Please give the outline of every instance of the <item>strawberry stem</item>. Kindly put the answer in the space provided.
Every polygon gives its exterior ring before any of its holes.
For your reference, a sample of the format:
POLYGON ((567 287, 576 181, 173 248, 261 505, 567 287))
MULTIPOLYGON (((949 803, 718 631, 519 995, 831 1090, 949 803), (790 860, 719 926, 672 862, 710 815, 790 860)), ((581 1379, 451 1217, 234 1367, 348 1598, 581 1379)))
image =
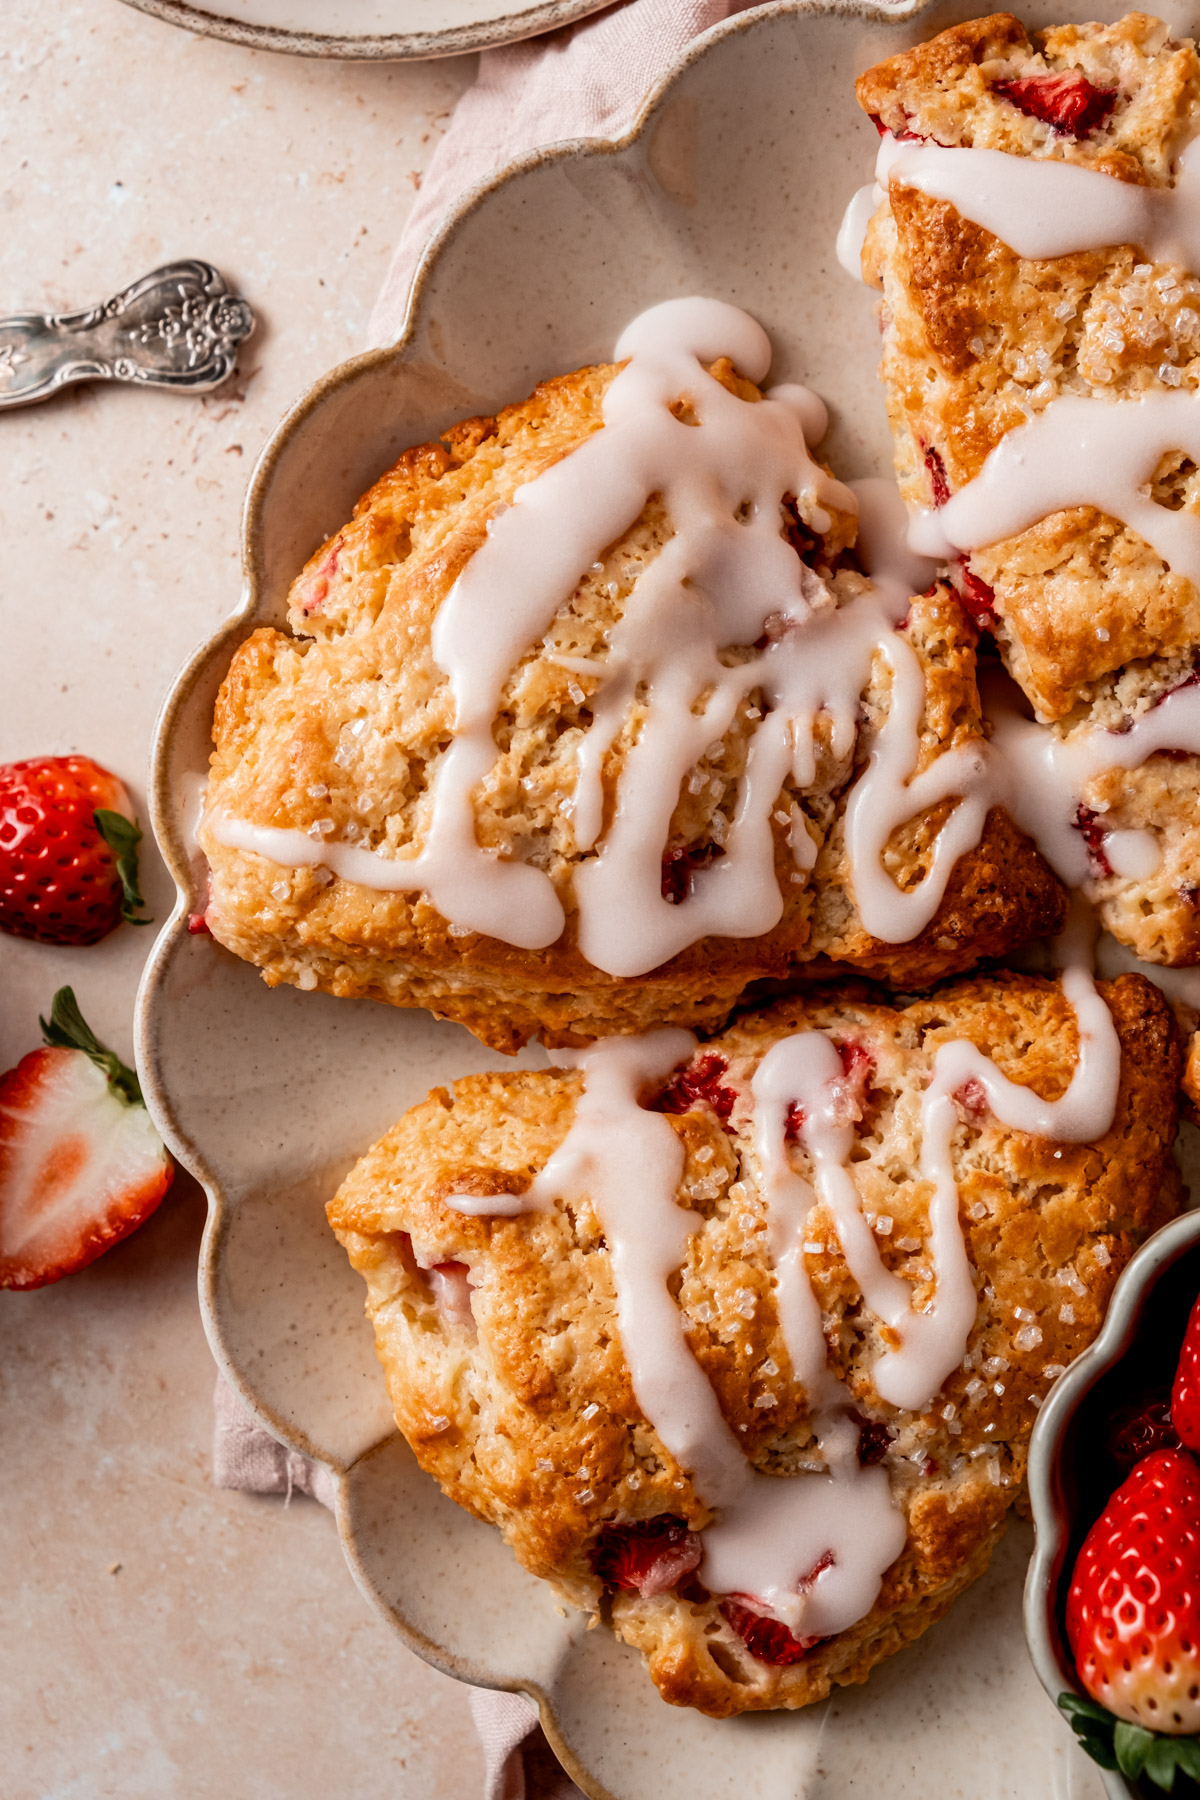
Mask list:
POLYGON ((123 894, 121 916, 126 922, 136 925, 152 924, 152 919, 135 916, 146 905, 140 892, 137 847, 143 835, 136 823, 120 813, 109 809, 98 809, 92 814, 95 827, 114 854, 116 870, 122 885, 123 894))
POLYGON ((48 1046, 81 1051, 104 1072, 111 1088, 126 1105, 145 1105, 136 1073, 121 1061, 119 1057, 100 1043, 83 1018, 72 989, 68 986, 58 990, 53 998, 50 1021, 40 1017, 43 1036, 48 1046))
POLYGON ((1096 1702, 1066 1691, 1058 1697, 1057 1704, 1068 1717, 1084 1751, 1104 1769, 1118 1769, 1133 1782, 1143 1776, 1167 1792, 1172 1790, 1177 1770, 1181 1769, 1194 1780, 1200 1779, 1200 1737, 1178 1736, 1156 1732, 1117 1718, 1096 1702))

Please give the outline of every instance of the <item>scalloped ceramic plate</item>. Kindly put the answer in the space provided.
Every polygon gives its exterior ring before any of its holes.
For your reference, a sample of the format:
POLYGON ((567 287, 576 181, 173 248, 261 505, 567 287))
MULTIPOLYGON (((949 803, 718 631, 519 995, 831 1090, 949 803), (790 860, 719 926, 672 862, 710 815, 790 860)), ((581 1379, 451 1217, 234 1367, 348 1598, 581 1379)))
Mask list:
POLYGON ((263 49, 308 56, 347 59, 414 60, 465 53, 525 39, 570 23, 600 9, 609 0, 125 0, 129 5, 187 30, 263 49))
MULTIPOLYGON (((206 1328, 223 1371, 278 1438, 325 1461, 340 1477, 339 1524, 350 1565, 363 1591, 418 1653, 465 1680, 532 1693, 555 1748, 589 1795, 634 1800, 743 1800, 750 1779, 756 1800, 927 1800, 931 1791, 978 1800, 1084 1800, 1101 1792, 1096 1774, 1042 1694, 1021 1638, 1020 1592, 1029 1533, 1015 1524, 991 1571, 936 1629, 857 1688, 807 1712, 714 1722, 661 1703, 634 1652, 558 1613, 546 1589, 519 1569, 497 1534, 460 1512, 420 1471, 392 1427, 357 1278, 325 1225, 322 1205, 355 1157, 434 1082, 500 1062, 461 1030, 420 1013, 264 986, 255 971, 185 928, 188 912, 203 908, 204 872, 189 844, 199 778, 207 766, 212 702, 235 646, 258 624, 283 624, 286 588, 306 558, 400 449, 526 393, 537 380, 608 355, 622 326, 648 304, 695 291, 740 303, 765 324, 775 345, 774 379, 809 381, 831 404, 830 459, 844 478, 890 467, 870 297, 837 267, 832 248, 842 208, 873 167, 875 133, 853 104, 852 77, 879 57, 979 9, 957 3, 895 8, 780 1, 707 33, 655 92, 636 130, 621 143, 575 142, 534 157, 467 197, 423 262, 404 339, 333 370, 288 416, 258 462, 246 504, 243 607, 182 673, 161 717, 153 785, 155 831, 180 890, 174 915, 155 946, 139 999, 139 1055, 150 1106, 172 1149, 205 1183, 211 1202, 200 1277, 206 1328)), ((1095 8, 1036 1, 1030 23, 1095 16, 1095 8)))

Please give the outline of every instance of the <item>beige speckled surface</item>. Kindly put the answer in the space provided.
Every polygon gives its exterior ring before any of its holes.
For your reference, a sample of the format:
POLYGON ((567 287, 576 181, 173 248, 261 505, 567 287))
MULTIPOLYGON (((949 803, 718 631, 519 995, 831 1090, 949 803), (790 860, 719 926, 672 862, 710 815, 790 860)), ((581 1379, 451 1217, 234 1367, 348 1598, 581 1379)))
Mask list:
MULTIPOLYGON (((4 0, 0 30, 0 310, 91 303, 171 255, 212 259, 258 306, 263 321, 232 387, 205 400, 78 388, 51 404, 1 418, 0 758, 83 750, 116 768, 144 804, 146 758, 156 709, 175 668, 237 601, 238 520, 247 470, 280 413, 324 369, 356 348, 419 173, 473 62, 388 67, 299 62, 191 37, 109 0, 4 0)), ((478 1791, 481 1768, 462 1688, 413 1657, 368 1609, 348 1578, 331 1518, 314 1504, 215 1492, 208 1478, 212 1362, 200 1329, 195 1274, 204 1202, 183 1176, 154 1221, 86 1273, 42 1293, 0 1296, 0 1667, 3 1800, 273 1800, 386 1795, 412 1800, 455 1800, 478 1791)), ((124 929, 95 950, 58 952, 0 937, 0 1068, 37 1042, 37 1015, 61 981, 72 980, 93 1023, 129 1054, 133 994, 151 934, 124 929)), ((169 910, 171 883, 150 849, 147 890, 159 919, 169 910)))

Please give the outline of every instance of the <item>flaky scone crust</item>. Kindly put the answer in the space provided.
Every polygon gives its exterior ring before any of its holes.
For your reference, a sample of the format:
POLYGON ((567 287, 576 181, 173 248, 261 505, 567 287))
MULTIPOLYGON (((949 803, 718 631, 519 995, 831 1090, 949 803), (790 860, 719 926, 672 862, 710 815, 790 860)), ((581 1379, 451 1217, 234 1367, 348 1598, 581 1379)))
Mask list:
MULTIPOLYGON (((1139 1242, 1179 1206, 1178 1180, 1170 1157, 1180 1056, 1173 1020, 1159 992, 1138 975, 1101 985, 1123 1046, 1120 1092, 1112 1129, 1096 1144, 1052 1144, 964 1114, 953 1146, 961 1218, 980 1301, 966 1361, 921 1416, 881 1402, 869 1372, 884 1343, 846 1267, 824 1209, 811 1213, 807 1268, 820 1300, 830 1362, 866 1418, 887 1425, 889 1479, 908 1520, 908 1542, 868 1617, 791 1667, 775 1668, 753 1658, 708 1597, 603 1590, 587 1553, 601 1525, 674 1513, 699 1530, 710 1518, 691 1482, 638 1411, 622 1351, 608 1253, 589 1203, 508 1218, 464 1216, 443 1204, 449 1193, 521 1194, 566 1135, 582 1081, 573 1070, 481 1074, 433 1091, 359 1161, 328 1208, 331 1223, 368 1285, 368 1307, 398 1424, 423 1466, 459 1504, 500 1527, 522 1563, 641 1648, 663 1697, 716 1715, 809 1704, 867 1671, 926 1628, 985 1566, 1024 1479, 1029 1429, 1051 1379, 1097 1335, 1114 1281, 1139 1242), (439 1313, 425 1270, 449 1261, 468 1265, 476 1330, 439 1313)), ((677 1292, 688 1340, 751 1460, 780 1476, 800 1465, 812 1434, 804 1393, 792 1382, 777 1317, 752 1137, 748 1084, 759 1057, 784 1034, 813 1028, 864 1047, 873 1061, 853 1166, 865 1214, 892 1222, 877 1238, 886 1263, 914 1283, 917 1306, 933 1292, 926 1250, 928 1183, 918 1180, 920 1100, 939 1044, 962 1037, 979 1044, 1012 1079, 1055 1099, 1067 1088, 1078 1050, 1075 1014, 1055 981, 1014 974, 957 984, 901 1010, 868 997, 817 991, 741 1017, 712 1044, 740 1095, 726 1130, 706 1106, 669 1119, 686 1152, 679 1202, 700 1215, 677 1292)))
MULTIPOLYGON (((981 845, 961 859, 938 915, 911 945, 883 945, 860 925, 839 833, 847 786, 887 709, 890 674, 880 656, 862 700, 864 729, 850 766, 819 744, 817 782, 798 799, 819 854, 815 877, 797 886, 785 827, 773 826, 784 913, 776 929, 754 940, 705 939, 642 978, 615 979, 590 966, 575 947, 569 809, 588 678, 579 683, 547 653, 603 654, 603 633, 619 615, 633 579, 670 533, 655 499, 515 670, 502 699, 497 767, 474 796, 480 844, 527 858, 550 874, 569 917, 560 942, 533 954, 475 934, 456 935, 423 894, 382 894, 315 870, 292 870, 222 845, 205 826, 199 836, 212 871, 206 920, 215 938, 277 982, 430 1009, 464 1024, 491 1046, 511 1051, 536 1034, 555 1044, 669 1023, 719 1027, 746 988, 821 956, 913 988, 1058 928, 1063 895, 1030 844, 1001 813, 993 814, 981 845)), ((555 379, 494 419, 475 419, 406 454, 359 502, 353 521, 318 551, 291 590, 291 632, 257 629, 237 651, 216 703, 209 805, 251 822, 343 837, 392 853, 421 831, 429 783, 453 723, 448 682, 431 657, 430 631, 437 609, 500 505, 601 426, 602 397, 616 370, 604 364, 555 379)), ((914 601, 906 629, 927 678, 920 765, 981 734, 972 627, 945 587, 914 601)), ((731 814, 750 736, 746 701, 721 754, 702 763, 701 793, 681 792, 671 837, 689 846, 713 841, 714 819, 731 814)), ((925 872, 940 816, 902 827, 887 853, 893 878, 909 887, 925 872)), ((853 535, 853 518, 835 512, 822 544, 833 565, 853 535)), ((605 784, 611 807, 638 707, 606 763, 605 784)), ((750 403, 758 391, 723 363, 713 373, 750 403)), ((843 599, 862 584, 848 568, 832 577, 843 599)))

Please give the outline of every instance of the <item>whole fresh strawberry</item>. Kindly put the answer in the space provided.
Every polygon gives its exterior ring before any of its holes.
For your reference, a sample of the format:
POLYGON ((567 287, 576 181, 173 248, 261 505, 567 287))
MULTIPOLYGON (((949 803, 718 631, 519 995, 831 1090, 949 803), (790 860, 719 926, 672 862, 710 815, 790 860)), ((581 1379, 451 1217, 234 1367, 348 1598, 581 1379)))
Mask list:
POLYGON ((174 1167, 145 1110, 136 1075, 98 1042, 81 1017, 73 992, 65 987, 55 995, 50 1022, 41 1021, 47 1047, 32 1051, 0 1079, 0 1287, 23 1289, 46 1285, 85 1266, 131 1232, 155 1210, 173 1179, 174 1167))
POLYGON ((1200 1452, 1200 1298, 1198 1298, 1189 1317, 1171 1394, 1171 1422, 1181 1442, 1194 1451, 1200 1452))
POLYGON ((1186 1450, 1165 1448, 1146 1456, 1119 1487, 1086 1538, 1076 1563, 1067 1599, 1065 1625, 1080 1682, 1091 1701, 1067 1694, 1060 1699, 1086 1749, 1099 1761, 1136 1779, 1142 1774, 1170 1790, 1177 1767, 1200 1776, 1200 1742, 1192 1735, 1200 1729, 1200 1468, 1186 1450))
POLYGON ((144 903, 138 890, 137 845, 141 838, 127 794, 118 778, 87 757, 43 757, 0 767, 0 928, 14 935, 55 944, 81 946, 95 943, 122 922, 149 923, 136 915, 144 903))

